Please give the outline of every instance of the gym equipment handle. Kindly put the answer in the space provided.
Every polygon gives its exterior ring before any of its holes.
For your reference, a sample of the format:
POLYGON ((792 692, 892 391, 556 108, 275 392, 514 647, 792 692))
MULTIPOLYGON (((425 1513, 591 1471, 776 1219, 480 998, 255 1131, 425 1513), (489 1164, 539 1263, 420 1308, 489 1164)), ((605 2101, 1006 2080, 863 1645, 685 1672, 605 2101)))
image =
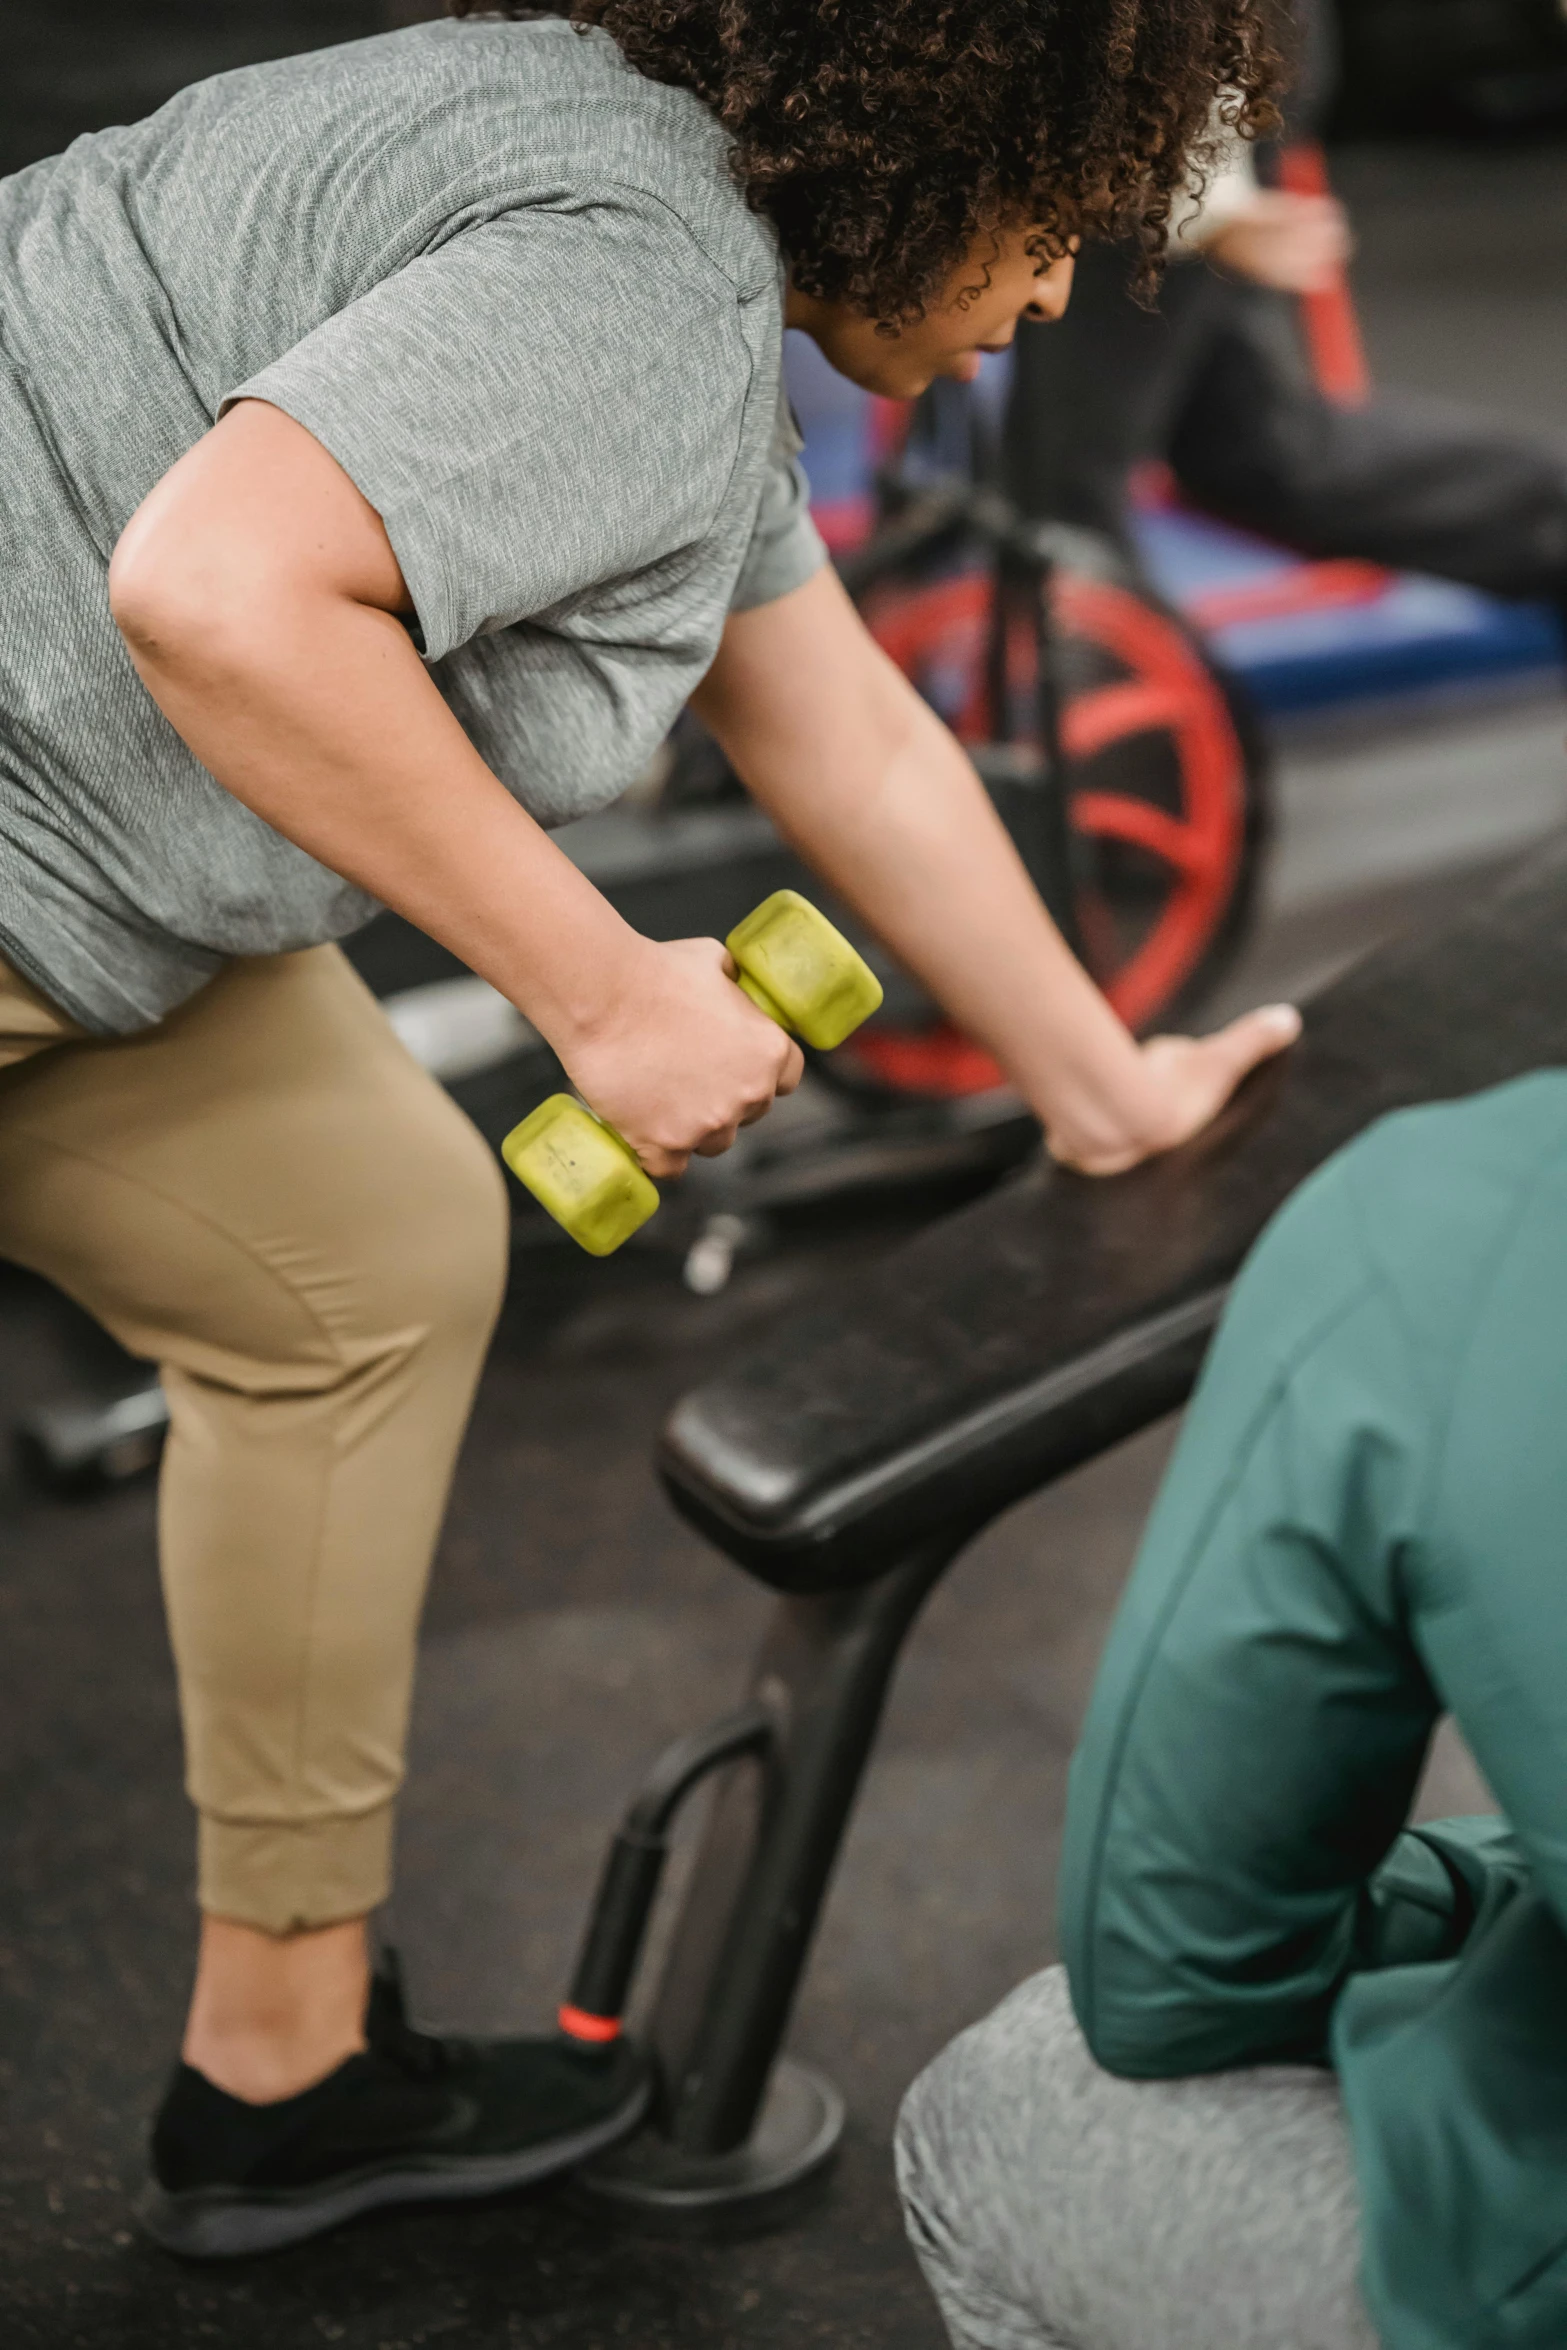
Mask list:
POLYGON ((754 1699, 738 1712, 664 1750, 611 1845, 568 1998, 558 2012, 559 2026, 569 2037, 589 2043, 607 2042, 620 2035, 624 2010, 667 1855, 670 1825, 689 1793, 719 1767, 748 1753, 764 1763, 776 1756, 777 1726, 766 1707, 754 1699))

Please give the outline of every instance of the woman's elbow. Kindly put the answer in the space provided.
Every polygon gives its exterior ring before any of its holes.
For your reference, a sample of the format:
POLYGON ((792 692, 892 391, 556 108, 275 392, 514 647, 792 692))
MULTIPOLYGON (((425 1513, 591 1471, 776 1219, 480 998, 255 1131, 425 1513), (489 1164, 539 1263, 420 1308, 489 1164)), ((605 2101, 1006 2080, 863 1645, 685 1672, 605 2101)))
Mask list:
POLYGON ((134 515, 113 551, 107 576, 110 614, 132 652, 144 660, 159 662, 178 650, 192 632, 201 603, 189 563, 183 565, 163 534, 149 534, 134 515))
POLYGON ((242 593, 229 564, 200 537, 159 528, 142 528, 140 515, 133 517, 114 550, 107 575, 110 615, 142 675, 191 675, 228 668, 244 636, 246 606, 253 612, 255 599, 242 593))

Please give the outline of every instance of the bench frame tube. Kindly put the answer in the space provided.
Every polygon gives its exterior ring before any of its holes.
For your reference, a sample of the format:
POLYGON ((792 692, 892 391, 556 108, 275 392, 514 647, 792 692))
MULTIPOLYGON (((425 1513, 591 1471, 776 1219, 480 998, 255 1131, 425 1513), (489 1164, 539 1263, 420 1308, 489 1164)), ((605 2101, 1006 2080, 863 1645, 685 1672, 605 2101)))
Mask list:
MULTIPOLYGON (((662 2088, 652 2127, 619 2158, 613 2153, 581 2175, 583 2185, 622 2204, 668 2205, 668 2183, 678 2179, 681 2210, 760 2203, 779 2183, 732 2159, 756 2130, 833 1868, 872 1748, 895 1663, 924 1600, 968 1538, 966 1531, 928 1538, 873 1583, 847 1591, 781 1598, 757 1658, 750 1695, 774 1729, 765 1768, 738 1759, 717 1776, 712 1813, 686 1891, 648 2029, 662 2088), (711 2164, 711 2195, 703 2198, 701 2173, 711 2164)), ((837 2144, 822 2145, 818 2111, 812 2169, 824 2168, 837 2144)))

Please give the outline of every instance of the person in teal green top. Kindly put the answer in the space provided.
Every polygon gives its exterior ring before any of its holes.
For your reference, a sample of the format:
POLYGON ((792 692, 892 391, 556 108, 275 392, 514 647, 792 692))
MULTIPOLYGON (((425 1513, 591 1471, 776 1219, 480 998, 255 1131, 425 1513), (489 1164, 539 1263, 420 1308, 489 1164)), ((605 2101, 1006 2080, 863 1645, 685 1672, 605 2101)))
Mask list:
POLYGON ((954 2333, 964 2345, 1241 2345, 1252 2350, 1332 2350, 1376 2336, 1387 2350, 1555 2350, 1567 2342, 1567 1072, 1548 1071, 1470 1100, 1391 1116, 1330 1162, 1286 1205, 1247 1264, 1211 1354, 1105 1652, 1071 1777, 1059 1912, 1074 2028, 1056 1975, 1037 1978, 933 2065, 906 2107, 899 2152, 911 2230, 954 2333), (1406 1827, 1433 1730, 1453 1715, 1504 1815, 1406 1827), (1356 2193, 1327 2177, 1346 2124, 1356 2193), (1357 2199, 1362 2311, 1352 2308, 1357 2199))

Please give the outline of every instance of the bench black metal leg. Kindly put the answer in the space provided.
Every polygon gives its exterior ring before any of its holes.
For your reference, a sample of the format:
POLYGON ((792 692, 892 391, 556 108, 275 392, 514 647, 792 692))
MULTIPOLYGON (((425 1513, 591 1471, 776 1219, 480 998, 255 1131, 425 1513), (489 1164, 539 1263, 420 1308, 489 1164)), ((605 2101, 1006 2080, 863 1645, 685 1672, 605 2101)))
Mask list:
POLYGON ((651 2215, 760 2214, 831 2161, 843 2126, 843 2103, 823 2078, 787 2061, 774 2068, 817 1919, 875 1734, 893 1667, 922 1601, 960 1546, 948 1537, 921 1547, 890 1573, 860 1590, 782 1600, 758 1659, 751 1695, 775 1724, 767 1763, 737 1762, 726 1767, 681 1914, 652 2020, 651 2038, 664 2085, 663 2105, 652 2127, 581 2174, 589 2191, 651 2215))

